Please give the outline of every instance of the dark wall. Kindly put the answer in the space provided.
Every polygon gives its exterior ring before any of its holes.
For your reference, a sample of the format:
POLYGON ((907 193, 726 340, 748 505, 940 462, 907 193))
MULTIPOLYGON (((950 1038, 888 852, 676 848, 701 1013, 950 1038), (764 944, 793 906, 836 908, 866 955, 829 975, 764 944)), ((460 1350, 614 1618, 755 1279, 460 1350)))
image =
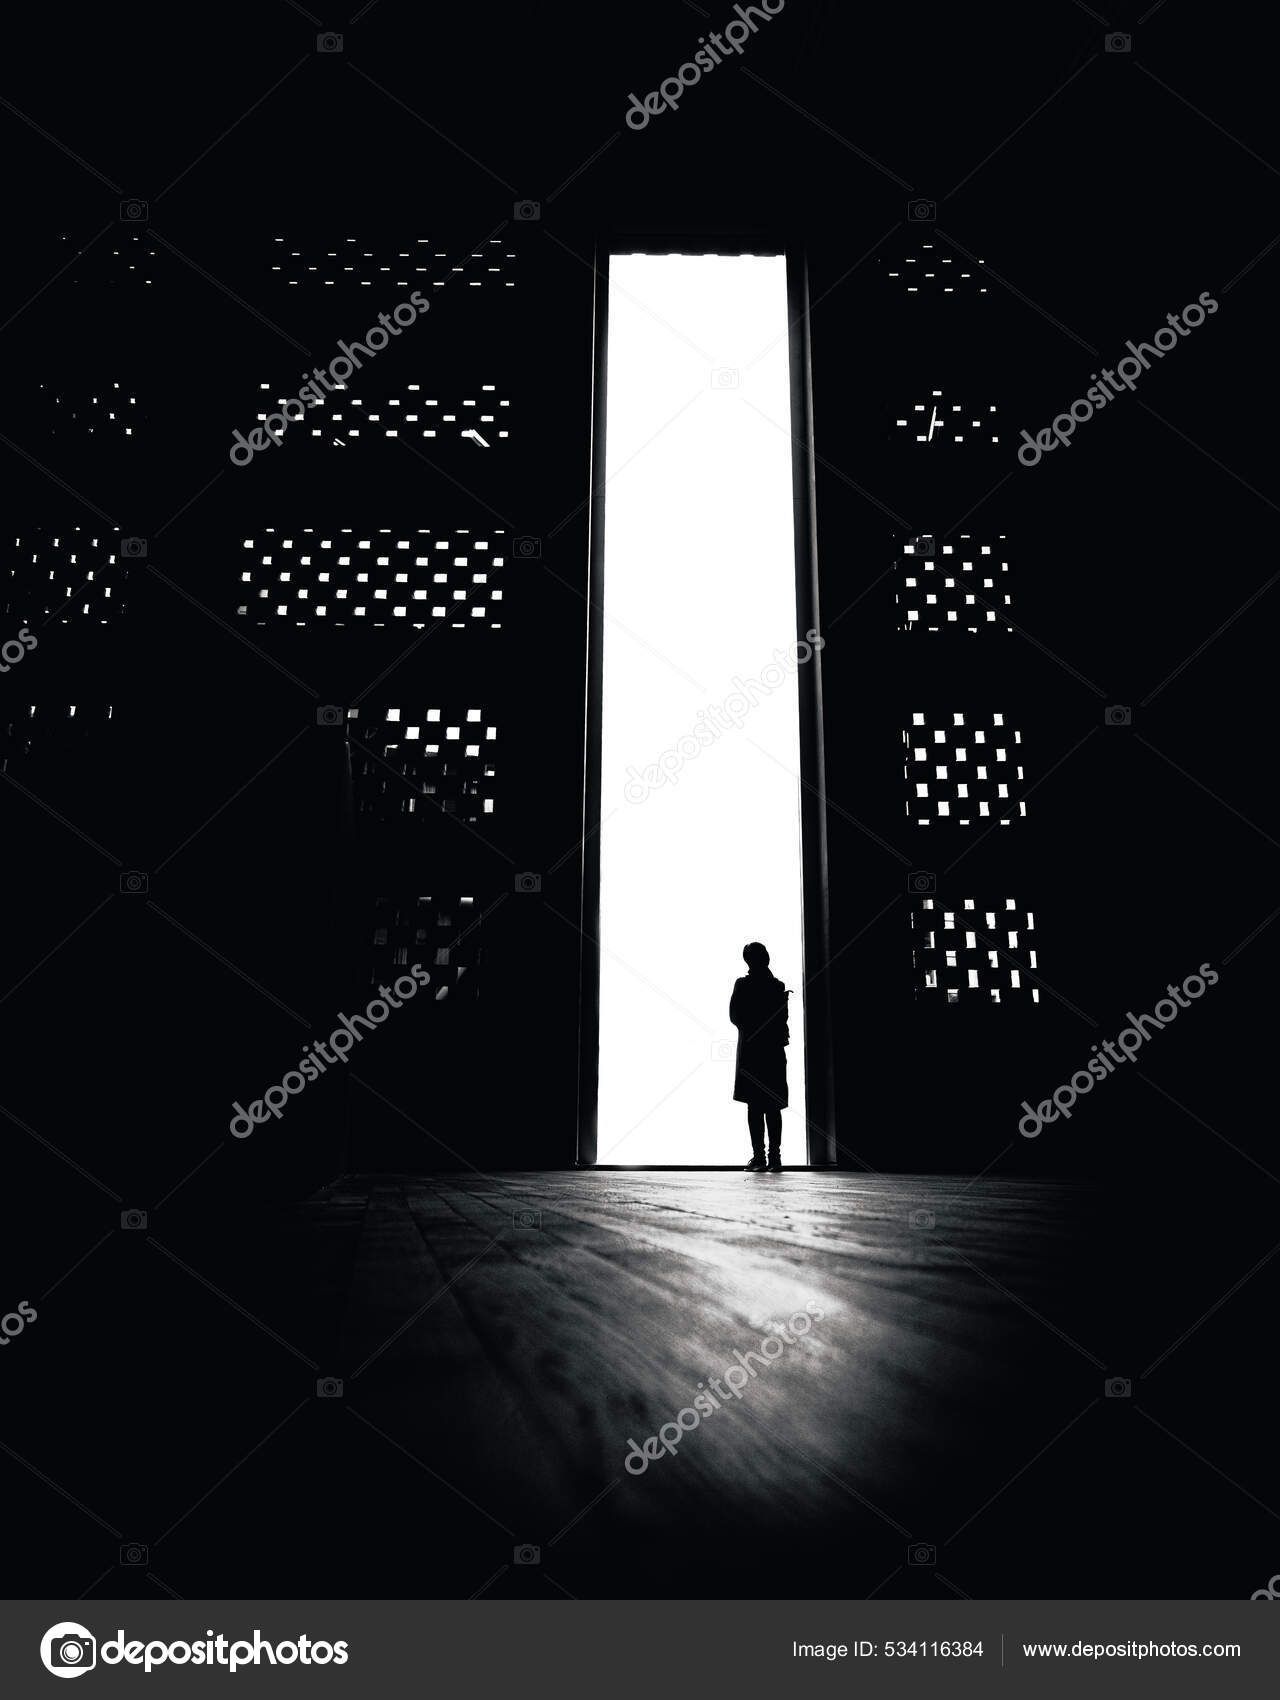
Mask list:
MULTIPOLYGON (((1092 1168, 1160 1157, 1233 1175, 1260 1137, 1243 1109, 1261 1040, 1264 934, 1222 970, 1222 984, 1148 1054, 1034 1143, 1017 1136, 1020 1099, 1045 1097, 1139 1011, 1207 960, 1220 965, 1267 919, 1277 823, 1259 752, 1268 714, 1268 598, 1232 618, 1268 581, 1267 391, 1238 381, 1272 352, 1260 305, 1269 265, 1255 199, 1264 169, 1174 102, 1081 12, 1042 36, 1012 7, 932 19, 923 53, 910 20, 793 3, 727 65, 637 135, 623 123, 628 90, 648 91, 689 55, 706 22, 675 6, 633 35, 574 8, 449 21, 378 8, 347 32, 343 54, 317 54, 305 18, 246 9, 191 50, 135 19, 78 22, 75 44, 31 43, 30 117, 57 109, 60 148, 14 118, 22 175, 39 178, 6 279, 10 530, 48 539, 35 570, 15 542, 6 618, 39 633, 39 647, 4 682, 11 820, 12 1111, 92 1170, 100 1162, 155 1192, 157 1159, 176 1182, 216 1150, 200 1185, 231 1196, 304 1192, 347 1167, 558 1165, 573 1161, 594 240, 608 227, 781 228, 802 237, 810 257, 839 1133, 846 1160, 883 1168, 1092 1168), (237 613, 266 535, 301 539, 304 529, 501 543, 501 619, 327 626, 237 613), (495 393, 511 402, 507 440, 310 439, 311 417, 244 468, 228 464, 231 433, 404 298, 397 256, 429 248, 430 312, 359 375, 364 403, 495 393), (1023 733, 1026 814, 993 831, 906 818, 901 731, 922 712, 1003 715, 1023 733), (913 970, 911 872, 936 874, 938 903, 1013 899, 1036 916, 1037 973, 1003 1003, 928 995, 913 970), (906 537, 1005 539, 1011 621, 977 633, 898 631, 906 537), (398 943, 434 973, 431 995, 243 1143, 226 1140, 232 1102, 256 1097, 344 1012, 364 1007, 398 943), (497 737, 433 778, 440 801, 409 818, 363 734, 392 708, 480 714, 497 737), (1065 448, 1026 470, 1012 452, 1137 340, 1207 288, 1222 310, 1065 448), (110 564, 111 615, 77 613, 44 595, 47 553, 76 526, 98 538, 145 537, 147 555, 110 564), (935 388, 998 413, 1000 442, 918 453, 892 421, 935 388), (892 271, 933 258, 974 274, 956 294, 908 296, 892 271), (131 438, 92 412, 115 381, 138 398, 131 438), (353 740, 316 720, 321 705, 360 710, 353 740), (288 272, 352 248, 356 272, 288 272), (149 892, 121 895, 127 869, 149 874, 149 892), (1103 725, 1114 703, 1133 706, 1131 727, 1103 725), (148 216, 122 222, 119 202, 137 194, 148 216)), ((1212 110, 1254 72, 1216 49, 1162 69, 1212 110)), ((48 1157, 24 1142, 18 1161, 38 1178, 48 1157)))

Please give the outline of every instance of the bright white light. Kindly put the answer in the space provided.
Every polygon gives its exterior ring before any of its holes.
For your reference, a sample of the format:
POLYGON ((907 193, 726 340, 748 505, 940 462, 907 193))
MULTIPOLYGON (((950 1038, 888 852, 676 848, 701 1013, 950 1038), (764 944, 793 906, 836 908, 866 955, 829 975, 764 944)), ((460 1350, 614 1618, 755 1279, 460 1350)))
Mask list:
POLYGON ((744 944, 758 938, 770 949, 773 972, 790 987, 789 1110, 783 1113, 783 1161, 806 1162, 798 690, 786 273, 784 256, 616 255, 611 256, 607 360, 600 933, 601 950, 598 1162, 736 1164, 749 1156, 745 1106, 732 1102, 733 1046, 728 1004, 744 944))

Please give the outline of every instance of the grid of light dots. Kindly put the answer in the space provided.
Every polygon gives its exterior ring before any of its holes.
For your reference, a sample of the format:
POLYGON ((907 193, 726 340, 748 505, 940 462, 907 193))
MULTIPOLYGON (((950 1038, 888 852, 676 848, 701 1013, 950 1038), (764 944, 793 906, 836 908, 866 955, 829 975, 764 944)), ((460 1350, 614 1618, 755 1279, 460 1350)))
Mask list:
MULTIPOLYGON (((946 404, 941 401, 943 391, 934 389, 930 393, 931 401, 913 404, 912 415, 930 412, 928 421, 904 418, 899 418, 894 422, 898 428, 914 429, 916 425, 927 423, 928 429, 924 432, 915 432, 914 440, 919 443, 929 443, 936 438, 940 441, 946 440, 949 427, 964 423, 963 417, 959 420, 946 418, 947 414, 963 416, 962 404, 946 404)), ((993 421, 974 418, 968 421, 970 430, 981 430, 993 421)), ((964 433, 951 429, 950 440, 959 443, 966 441, 964 433)), ((997 411, 996 404, 989 404, 988 413, 993 416, 997 411)), ((988 440, 992 443, 999 443, 999 436, 993 433, 988 440)))
MULTIPOLYGON (((107 420, 117 422, 117 413, 111 410, 113 402, 116 407, 136 407, 136 397, 124 393, 119 382, 113 382, 110 389, 121 393, 117 396, 110 396, 101 402, 96 395, 91 397, 91 405, 107 408, 107 420)), ((57 408, 67 405, 63 397, 50 390, 48 394, 57 408)), ((73 422, 79 418, 74 407, 69 407, 68 416, 73 422)), ((123 429, 126 436, 133 436, 132 426, 125 425, 123 429)), ((91 435, 94 430, 94 425, 90 424, 86 427, 91 435)), ((39 387, 43 391, 47 386, 40 382, 39 387)))
MULTIPOLYGON (((127 268, 128 272, 136 272, 139 266, 134 262, 141 259, 152 260, 156 259, 156 251, 148 247, 144 251, 138 246, 142 241, 141 237, 135 234, 129 240, 134 246, 129 250, 118 248, 112 249, 112 257, 116 259, 124 258, 131 251, 136 259, 128 263, 127 268)), ((70 280, 73 286, 77 286, 82 282, 78 273, 73 273, 70 280)), ((93 288, 103 279, 93 277, 90 281, 93 288)), ((153 280, 148 276, 141 280, 149 287, 153 280)), ((105 281, 113 284, 117 281, 116 276, 109 276, 105 281)), ((81 254, 87 250, 80 250, 81 254)))
MULTIPOLYGON (((926 714, 922 712, 912 714, 912 729, 902 732, 908 760, 905 770, 909 789, 905 812, 924 826, 931 823, 927 810, 919 805, 932 803, 937 819, 954 819, 961 827, 972 824, 973 814, 952 817, 952 799, 930 793, 945 787, 954 787, 957 806, 970 804, 970 775, 975 786, 994 786, 996 801, 1009 800, 1008 782, 990 777, 990 764, 1012 773, 1019 783, 1025 778, 1023 766, 1009 763, 1009 745, 997 743, 988 751, 987 730, 980 725, 967 726, 963 712, 953 712, 951 727, 928 728, 926 714), (978 753, 985 758, 969 764, 968 741, 984 748, 978 753), (931 777, 912 780, 912 774, 923 770, 931 777)), ((1004 714, 995 711, 991 719, 992 730, 1021 745, 1021 732, 1015 729, 1004 730, 1004 714)), ((991 818, 989 799, 977 799, 977 818, 991 818)), ((1026 801, 1018 800, 1016 814, 1026 817, 1026 801)), ((1013 813, 998 818, 998 825, 1008 825, 1013 813)))
MULTIPOLYGON (((907 278, 907 293, 921 293, 920 283, 911 281, 915 277, 927 281, 936 281, 941 277, 949 275, 961 282, 971 281, 976 274, 966 271, 947 274, 932 270, 908 271, 904 268, 924 265, 951 266, 955 263, 950 255, 944 255, 937 259, 927 259, 922 261, 915 256, 907 256, 902 263, 904 271, 889 271, 887 275, 893 279, 907 278)), ((944 283, 940 293, 957 293, 955 283, 944 283)), ((934 251, 933 244, 922 244, 922 254, 932 256, 934 251)), ((987 293, 986 285, 979 285, 975 293, 987 293)))
POLYGON ((80 737, 89 736, 113 718, 113 705, 98 702, 85 713, 78 712, 82 705, 71 704, 52 710, 47 707, 41 713, 36 704, 28 704, 3 723, 5 730, 3 754, 0 758, 0 771, 7 771, 11 758, 31 756, 33 748, 33 734, 37 732, 73 733, 80 737))
MULTIPOLYGON (((962 558, 973 550, 969 534, 960 534, 961 556, 958 563, 961 577, 954 576, 955 562, 948 573, 945 562, 935 565, 933 557, 938 547, 932 534, 923 534, 904 546, 905 565, 914 570, 903 575, 904 590, 923 590, 923 602, 926 609, 940 606, 940 592, 960 592, 964 606, 975 609, 974 617, 990 625, 1000 623, 1006 632, 1014 629, 1008 620, 1001 621, 996 607, 985 607, 980 616, 976 613, 979 598, 967 586, 979 582, 974 560, 962 558)), ((994 573, 1008 574, 1010 568, 1006 560, 982 562, 981 586, 1006 608, 1011 606, 1011 594, 997 591, 994 573)), ((921 609, 908 606, 898 628, 903 631, 920 630, 939 632, 942 626, 921 624, 921 609)), ((958 624, 960 617, 957 608, 945 608, 945 624, 958 624)), ((945 543, 940 546, 942 557, 956 556, 956 545, 945 543)), ((992 557, 992 545, 978 545, 977 554, 980 558, 992 557)), ((901 604, 906 601, 920 601, 919 597, 909 599, 900 595, 895 599, 901 604)), ((975 633, 980 627, 969 624, 965 629, 975 633)), ((1004 545, 1004 533, 996 537, 997 544, 1004 545)))
MULTIPOLYGON (((374 270, 381 275, 403 270, 415 275, 424 273, 432 269, 429 265, 393 266, 378 263, 375 267, 346 263, 325 268, 304 262, 295 268, 273 263, 271 271, 280 272, 296 270, 317 275, 319 281, 329 288, 341 281, 339 277, 318 277, 321 269, 353 277, 361 271, 374 270)), ((358 238, 349 237, 344 239, 343 251, 326 251, 324 257, 333 261, 375 261, 372 250, 346 251, 355 248, 358 238)), ((429 258, 421 250, 429 243, 429 238, 417 238, 414 245, 418 252, 397 251, 395 258, 401 261, 419 260, 429 258)), ((496 257, 474 249, 470 254, 471 259, 492 259, 496 257)), ((288 250, 288 258, 303 262, 302 250, 288 250)), ((449 255, 442 251, 433 251, 429 257, 438 260, 449 260, 449 255)), ((371 287, 374 278, 360 276, 357 280, 362 287, 371 287)), ((449 267, 451 275, 464 273, 466 266, 454 264, 449 267)), ((485 269, 490 274, 500 274, 503 267, 490 263, 485 269)), ((407 287, 411 280, 407 277, 394 279, 399 287, 407 287)), ((483 279, 468 279, 469 287, 481 288, 483 279)), ((285 281, 295 288, 303 279, 289 276, 285 281)), ((501 257, 509 261, 515 258, 514 252, 503 250, 501 257)), ((449 279, 437 279, 432 282, 432 287, 441 288, 449 279)), ((497 238, 490 240, 489 247, 502 248, 497 238)), ((273 240, 282 245, 287 239, 280 235, 273 240)), ((515 283, 505 279, 505 287, 512 288, 515 283)))
MULTIPOLYGON (((379 411, 360 414, 362 423, 384 425, 383 435, 386 439, 400 436, 399 424, 421 424, 421 417, 417 412, 396 414, 397 428, 387 428, 379 411)), ((488 413, 474 416, 471 423, 462 427, 458 435, 465 438, 480 425, 496 423, 496 415, 488 413)), ((325 415, 321 413, 329 426, 342 425, 343 415, 339 410, 325 415)), ((437 399, 425 398, 419 402, 406 405, 437 409, 441 405, 437 399)), ((341 435, 352 439, 361 438, 361 428, 349 426, 341 435)), ((440 423, 459 423, 460 416, 455 413, 445 413, 440 416, 440 423)), ((344 382, 333 382, 330 387, 334 393, 349 392, 349 386, 344 382)), ((351 395, 349 405, 353 408, 365 408, 364 398, 351 395)), ((405 405, 400 398, 390 398, 383 404, 388 408, 400 408, 405 405)), ((462 408, 475 408, 483 404, 473 398, 462 400, 462 408)), ((435 428, 423 428, 420 434, 424 438, 434 438, 439 434, 435 428)), ((324 426, 311 428, 310 437, 319 438, 325 435, 324 426)), ((487 404, 507 409, 510 405, 509 400, 503 399, 487 404)), ((485 384, 481 386, 481 393, 496 393, 496 385, 485 384)), ((420 393, 422 385, 410 384, 406 387, 411 394, 420 393)), ((508 439, 509 431, 500 430, 493 434, 499 439, 508 439)), ((287 398, 276 397, 276 407, 282 411, 287 398)), ((257 420, 265 422, 269 415, 264 411, 256 415, 257 420)), ((261 390, 268 390, 270 386, 264 382, 259 385, 261 390)))
MULTIPOLYGON (((113 716, 113 704, 100 704, 95 706, 93 713, 95 717, 109 721, 113 716)), ((75 721, 78 711, 78 705, 70 704, 61 712, 60 719, 68 723, 75 721)), ((24 716, 28 722, 34 722, 39 711, 37 704, 30 704, 25 707, 24 716)), ((47 723, 55 717, 46 709, 43 718, 43 723, 47 723)), ((81 716, 81 724, 87 724, 85 717, 81 716)))
POLYGON ((471 969, 472 963, 451 960, 462 949, 464 938, 471 935, 473 952, 479 945, 479 924, 471 920, 476 900, 471 895, 460 895, 457 901, 462 912, 456 925, 451 909, 441 907, 429 896, 419 896, 409 902, 378 898, 375 902, 375 924, 371 941, 375 959, 371 966, 369 984, 376 985, 385 976, 387 967, 401 968, 419 962, 423 952, 430 952, 434 969, 454 967, 454 979, 436 987, 434 1001, 441 1003, 471 969), (449 930, 453 941, 447 945, 435 945, 430 938, 429 927, 449 930), (390 954, 390 964, 378 964, 377 953, 390 954), (402 919, 406 910, 413 911, 409 921, 402 919))
MULTIPOLYGON (((963 948, 968 954, 985 950, 987 968, 998 972, 1001 966, 1000 947, 978 941, 976 900, 963 899, 959 910, 940 910, 944 944, 938 946, 936 926, 921 925, 918 929, 924 933, 922 949, 942 950, 944 969, 959 973, 959 938, 950 947, 945 942, 945 933, 963 934, 963 948)), ((1020 933, 1034 931, 1034 914, 1027 910, 1023 929, 1010 925, 1003 928, 1008 950, 1019 949, 1020 933)), ((982 991, 980 969, 974 965, 965 969, 966 989, 982 991)), ((998 910, 983 910, 982 916, 986 935, 996 935, 998 910)), ((1011 963, 1008 967, 1010 989, 1022 990, 1021 970, 1011 963)), ((928 920, 936 922, 937 901, 931 897, 922 900, 921 909, 928 913, 928 920)), ((925 970, 924 984, 927 989, 938 989, 938 968, 925 970)), ((1036 950, 1028 943, 1026 950, 1026 965, 1033 970, 1038 966, 1036 950)), ((948 985, 946 992, 947 1002, 959 1002, 960 988, 948 985)), ((1001 987, 986 987, 994 1004, 1001 1002, 1001 987)), ((1004 917, 1017 909, 1016 899, 1004 899, 1004 917)), ((1031 1002, 1040 1002, 1039 989, 1032 985, 1030 992, 1031 1002)), ((913 925, 920 917, 913 915, 913 925)))
MULTIPOLYGON (((60 608, 44 611, 54 617, 65 614, 71 601, 91 585, 109 602, 112 596, 112 585, 97 578, 98 571, 118 564, 114 546, 109 546, 95 537, 88 537, 88 549, 107 551, 97 561, 96 567, 81 564, 77 556, 87 548, 80 527, 73 527, 67 541, 74 541, 74 547, 68 550, 65 564, 60 560, 48 567, 47 580, 54 597, 62 596, 63 603, 60 608), (65 571, 66 565, 76 569, 72 577, 80 582, 76 585, 68 584, 64 577, 59 585, 59 570, 65 571)), ((62 534, 51 536, 43 547, 59 551, 64 547, 62 534)), ((39 548, 32 548, 30 558, 32 565, 38 568, 41 564, 39 548)), ((92 601, 86 598, 78 611, 89 616, 93 611, 92 601)), ((20 536, 14 539, 16 548, 22 549, 23 542, 20 536)), ((107 616, 115 610, 107 609, 102 617, 104 624, 107 616)), ((10 572, 11 579, 17 579, 17 569, 10 572)))
MULTIPOLYGON (((423 741, 423 726, 443 725, 445 742, 460 744, 462 757, 476 759, 480 757, 480 744, 463 742, 462 726, 444 723, 442 709, 429 708, 411 720, 404 718, 400 707, 387 707, 384 712, 382 731, 385 737, 382 745, 384 757, 389 757, 400 748, 401 741, 420 744, 420 751, 414 751, 428 757, 441 755, 441 743, 423 741), (391 726, 398 729, 393 735, 386 732, 391 726)), ((482 723, 482 709, 469 707, 465 712, 466 724, 482 723)), ((484 741, 493 742, 497 740, 497 727, 491 725, 484 728, 484 741)), ((364 735, 364 742, 370 746, 378 736, 378 729, 371 727, 364 735)), ((485 797, 482 801, 484 814, 494 813, 494 799, 485 797)), ((360 719, 359 708, 348 708, 347 715, 349 722, 360 719)), ((483 771, 483 778, 493 778, 496 770, 487 764, 483 771)), ((408 798, 408 812, 416 812, 416 796, 408 798)))
MULTIPOLYGON (((486 555, 486 570, 470 570, 471 589, 454 588, 447 602, 431 600, 444 592, 413 585, 408 563, 410 550, 457 550, 458 545, 447 538, 437 538, 430 544, 431 533, 421 529, 412 535, 425 541, 416 544, 411 537, 394 539, 395 557, 405 556, 406 566, 393 565, 392 552, 374 554, 375 540, 356 538, 353 544, 326 538, 302 545, 304 550, 330 551, 330 566, 320 565, 311 552, 290 553, 298 569, 314 569, 315 586, 330 586, 334 606, 312 596, 312 586, 295 582, 295 566, 276 566, 274 553, 261 553, 260 564, 275 571, 275 584, 288 587, 287 598, 272 605, 277 618, 305 613, 314 618, 332 618, 335 625, 346 624, 343 615, 362 620, 379 614, 395 619, 411 619, 411 613, 442 620, 461 611, 455 605, 487 591, 488 601, 472 602, 469 618, 486 620, 491 605, 503 602, 503 590, 489 584, 490 572, 503 569, 505 556, 491 552, 488 540, 478 538, 466 548, 486 555), (370 566, 389 570, 390 585, 375 584, 369 566, 355 568, 351 584, 335 583, 335 566, 339 577, 362 551, 368 555, 370 566), (404 602, 393 600, 398 586, 404 586, 404 602), (366 586, 366 600, 358 600, 361 586, 366 586)), ((447 557, 447 567, 430 572, 432 587, 449 584, 449 566, 466 570, 470 565, 470 554, 454 552, 447 557)), ((430 553, 412 553, 413 568, 433 568, 430 553)), ((272 586, 258 586, 256 600, 271 604, 272 586)), ((281 552, 295 552, 295 538, 280 537, 281 552)), ((252 569, 240 572, 241 583, 253 585, 252 569)), ((353 537, 352 528, 342 528, 336 535, 340 539, 353 537)), ((247 603, 238 606, 237 613, 245 617, 251 611, 247 603)), ((243 548, 256 549, 255 538, 243 541, 243 548)), ((303 528, 303 538, 315 537, 314 528, 303 528)), ((390 537, 390 528, 379 528, 378 537, 390 537)), ((276 528, 266 528, 266 537, 277 537, 276 528)), ((372 624, 386 624, 386 618, 372 617, 372 624)), ((501 621, 491 620, 490 629, 501 629, 501 621)), ((454 537, 470 537, 470 531, 459 530, 454 537)), ((456 629, 466 623, 455 619, 451 623, 456 629)))

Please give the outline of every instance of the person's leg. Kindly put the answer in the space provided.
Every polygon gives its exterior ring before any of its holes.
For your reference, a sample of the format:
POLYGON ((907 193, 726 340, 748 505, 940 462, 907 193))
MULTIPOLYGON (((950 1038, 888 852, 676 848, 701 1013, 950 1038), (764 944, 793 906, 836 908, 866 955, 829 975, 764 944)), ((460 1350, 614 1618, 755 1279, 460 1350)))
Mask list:
POLYGON ((781 1109, 775 1105, 770 1105, 766 1111, 766 1117, 769 1139, 769 1161, 771 1165, 776 1164, 780 1165, 781 1109))
POLYGON ((748 1126, 752 1147, 753 1161, 761 1164, 765 1163, 764 1128, 764 1109, 756 1104, 748 1104, 747 1109, 748 1126))

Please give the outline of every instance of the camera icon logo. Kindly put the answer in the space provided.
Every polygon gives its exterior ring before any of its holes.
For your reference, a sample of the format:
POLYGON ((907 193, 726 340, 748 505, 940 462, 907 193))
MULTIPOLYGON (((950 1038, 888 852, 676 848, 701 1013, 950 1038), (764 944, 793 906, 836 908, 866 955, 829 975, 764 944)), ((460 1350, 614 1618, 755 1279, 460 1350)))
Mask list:
POLYGON ((926 222, 933 223, 936 219, 936 203, 929 200, 918 199, 908 202, 908 218, 910 222, 926 222))
POLYGON ((516 559, 541 559, 541 539, 533 537, 523 536, 515 538, 513 546, 513 552, 516 559))
POLYGON ((541 1211, 529 1209, 524 1209, 513 1212, 513 1224, 519 1228, 530 1228, 537 1229, 541 1227, 541 1211))
POLYGON ((1106 35, 1104 44, 1106 54, 1127 54, 1131 52, 1132 46, 1132 37, 1129 33, 1113 32, 1106 35))
POLYGON ((149 877, 146 873, 135 870, 123 872, 119 877, 119 889, 121 894, 130 896, 145 895, 149 893, 149 877))
POLYGON ((923 1543, 911 1543, 908 1547, 907 1561, 909 1566, 935 1567, 937 1558, 937 1550, 935 1546, 923 1543))
POLYGON ((344 50, 344 38, 341 33, 331 32, 324 32, 317 35, 316 42, 316 51, 320 54, 342 54, 344 50))
POLYGON ((40 1651, 42 1663, 50 1673, 62 1678, 76 1677, 95 1667, 97 1661, 96 1640, 84 1626, 74 1622, 64 1621, 56 1624, 45 1633, 41 1640, 40 1651))
POLYGON ((1114 704, 1108 706, 1104 713, 1104 724, 1111 726, 1130 726, 1133 718, 1131 708, 1123 705, 1114 704))
POLYGON ((316 708, 316 725, 327 727, 342 726, 344 719, 343 708, 332 705, 323 705, 316 708))
POLYGON ((713 368, 711 374, 711 388, 718 390, 735 390, 739 388, 739 370, 735 368, 713 368))
POLYGON ((149 222, 149 203, 144 200, 133 198, 128 198, 121 201, 119 205, 119 218, 120 222, 139 223, 149 222))
POLYGON ((933 1229, 936 1225, 936 1216, 932 1211, 918 1209, 911 1212, 909 1216, 909 1225, 915 1229, 933 1229))
POLYGON ((122 1566, 141 1567, 147 1566, 149 1562, 149 1548, 145 1545, 137 1543, 127 1543, 121 1546, 119 1562, 122 1566))
POLYGON ((936 876, 933 872, 925 870, 913 870, 908 879, 908 893, 912 895, 933 895, 936 891, 937 885, 936 876))
POLYGON ((711 1048, 712 1061, 735 1060, 737 1047, 735 1039, 717 1039, 712 1041, 711 1048))
POLYGON ((541 203, 533 200, 519 200, 514 203, 513 216, 516 222, 539 222, 541 218, 541 203))
POLYGON ((316 1397, 329 1399, 343 1397, 344 1382, 341 1378, 331 1377, 321 1377, 316 1384, 316 1397))
POLYGON ((519 1565, 541 1565, 541 1550, 539 1546, 528 1544, 521 1544, 514 1549, 514 1564, 519 1565))
POLYGON ((135 1208, 122 1211, 120 1221, 122 1230, 129 1231, 142 1231, 147 1229, 149 1220, 147 1211, 135 1208))
POLYGON ((147 540, 139 537, 126 537, 121 540, 119 550, 119 559, 146 559, 148 554, 148 547, 147 540))
POLYGON ((541 891, 542 883, 540 874, 529 872, 523 872, 515 875, 514 888, 517 893, 526 894, 535 894, 541 891))
POLYGON ((914 558, 934 558, 936 551, 936 542, 932 534, 923 534, 909 540, 904 549, 904 553, 914 558))
POLYGON ((1120 1377, 1109 1377, 1104 1384, 1104 1392, 1106 1398, 1122 1398, 1126 1399, 1132 1397, 1132 1383, 1128 1378, 1120 1377))

